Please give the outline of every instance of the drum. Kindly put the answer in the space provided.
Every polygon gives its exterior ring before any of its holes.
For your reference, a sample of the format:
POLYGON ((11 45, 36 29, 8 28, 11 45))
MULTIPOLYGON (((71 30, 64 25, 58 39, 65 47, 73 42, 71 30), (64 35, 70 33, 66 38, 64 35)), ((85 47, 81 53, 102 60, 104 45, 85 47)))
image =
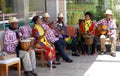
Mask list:
POLYGON ((24 39, 20 41, 21 49, 27 51, 29 49, 31 41, 30 39, 24 39))
POLYGON ((95 36, 91 35, 86 34, 88 35, 83 35, 84 41, 85 39, 85 44, 88 45, 92 45, 93 43, 94 37, 95 36))
POLYGON ((77 30, 75 30, 77 29, 72 26, 67 26, 66 29, 66 35, 74 37, 74 35, 75 35, 77 30))
POLYGON ((32 37, 30 38, 26 38, 32 41, 30 42, 32 43, 30 43, 32 47, 34 44, 34 39, 36 38, 32 37))

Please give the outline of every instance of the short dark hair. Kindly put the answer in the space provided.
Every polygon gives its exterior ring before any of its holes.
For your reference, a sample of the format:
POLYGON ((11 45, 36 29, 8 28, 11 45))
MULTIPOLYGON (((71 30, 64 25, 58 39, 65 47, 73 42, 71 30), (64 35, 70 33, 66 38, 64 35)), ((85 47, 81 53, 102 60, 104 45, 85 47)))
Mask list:
POLYGON ((85 13, 85 17, 87 15, 89 15, 90 18, 92 18, 92 15, 89 11, 85 13))
POLYGON ((39 18, 39 16, 34 16, 32 20, 36 25, 36 22, 39 18))

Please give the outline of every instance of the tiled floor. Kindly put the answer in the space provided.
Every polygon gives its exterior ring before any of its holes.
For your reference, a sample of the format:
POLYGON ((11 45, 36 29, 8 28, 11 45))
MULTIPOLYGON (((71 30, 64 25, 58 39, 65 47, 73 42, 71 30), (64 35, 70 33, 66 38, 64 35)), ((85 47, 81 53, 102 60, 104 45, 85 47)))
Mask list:
MULTIPOLYGON (((106 55, 100 56, 102 55, 86 56, 75 57, 69 56, 75 61, 72 63, 67 63, 62 60, 61 61, 61 65, 58 65, 57 68, 51 70, 50 68, 41 68, 39 65, 39 61, 37 61, 37 70, 38 76, 120 76, 119 67, 120 69, 120 52, 117 52, 117 57, 111 57, 110 55, 106 55)), ((17 76, 17 72, 15 71, 10 71, 10 75, 8 76, 17 76)), ((22 76, 24 76, 23 73, 22 71, 22 76)), ((70 55, 69 51, 68 54, 70 55)))

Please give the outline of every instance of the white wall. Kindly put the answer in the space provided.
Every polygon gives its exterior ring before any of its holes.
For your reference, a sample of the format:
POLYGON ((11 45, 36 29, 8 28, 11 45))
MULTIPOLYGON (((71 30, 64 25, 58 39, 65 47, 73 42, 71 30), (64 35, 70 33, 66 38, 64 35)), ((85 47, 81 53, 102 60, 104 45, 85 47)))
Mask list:
POLYGON ((56 19, 57 21, 57 15, 59 11, 59 7, 58 0, 46 0, 47 13, 48 12, 50 16, 50 19, 55 21, 56 19))

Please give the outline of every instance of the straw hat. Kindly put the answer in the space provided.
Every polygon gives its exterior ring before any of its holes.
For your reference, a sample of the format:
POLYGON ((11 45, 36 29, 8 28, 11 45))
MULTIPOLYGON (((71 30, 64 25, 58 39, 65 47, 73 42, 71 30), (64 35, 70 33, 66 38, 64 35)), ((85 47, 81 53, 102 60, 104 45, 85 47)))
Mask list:
POLYGON ((43 17, 50 17, 48 13, 44 13, 43 17))
POLYGON ((109 14, 112 15, 112 11, 108 9, 107 9, 105 14, 109 14))
POLYGON ((60 13, 59 12, 58 17, 63 17, 63 15, 64 14, 60 13))
POLYGON ((18 22, 18 19, 15 17, 9 17, 9 23, 16 22, 18 22))

